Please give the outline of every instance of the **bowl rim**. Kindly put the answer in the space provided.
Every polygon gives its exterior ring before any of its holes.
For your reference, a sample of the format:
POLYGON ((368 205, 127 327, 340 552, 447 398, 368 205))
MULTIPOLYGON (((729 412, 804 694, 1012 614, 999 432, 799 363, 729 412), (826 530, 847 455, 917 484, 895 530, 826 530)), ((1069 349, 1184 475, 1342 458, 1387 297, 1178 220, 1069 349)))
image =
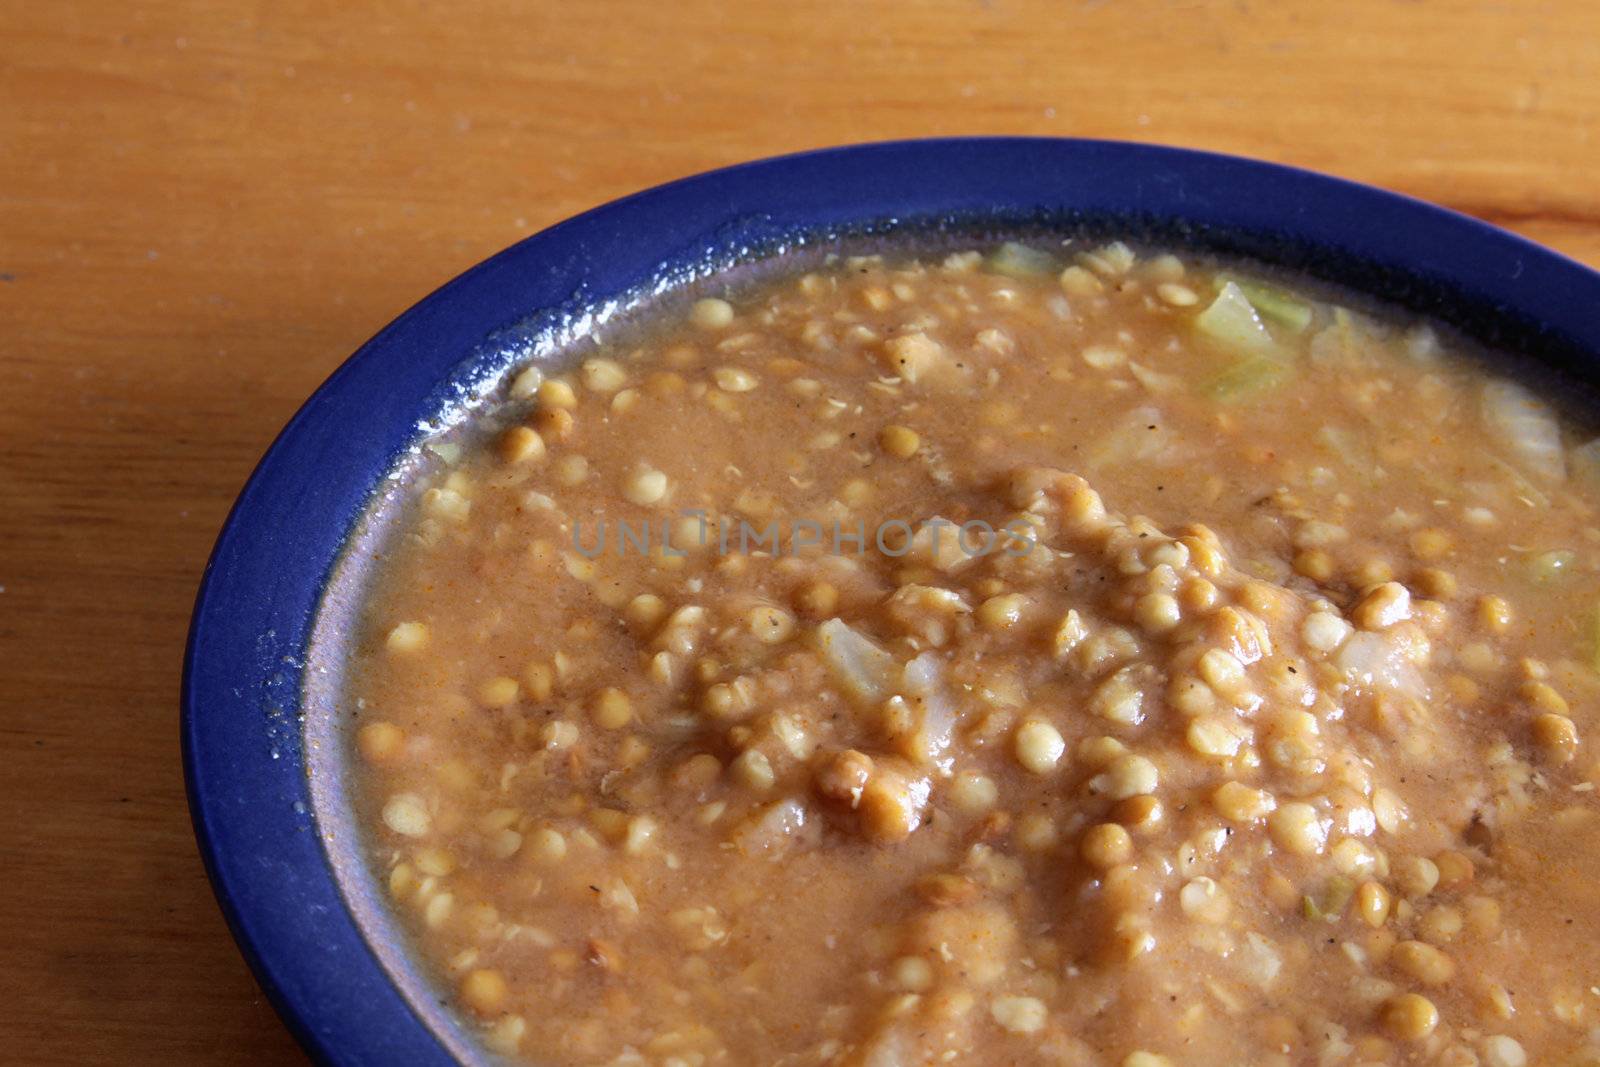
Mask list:
POLYGON ((686 265, 737 256, 773 238, 877 222, 892 226, 940 217, 1154 220, 1225 252, 1278 261, 1369 292, 1380 290, 1480 334, 1487 331, 1568 371, 1593 377, 1600 355, 1600 272, 1488 223, 1398 193, 1280 164, 1192 149, 1122 141, 1011 137, 962 137, 860 144, 773 157, 682 178, 597 207, 530 236, 460 274, 408 309, 343 362, 297 411, 263 455, 224 521, 198 588, 182 671, 180 728, 187 795, 201 857, 228 926, 264 992, 301 1045, 319 1063, 456 1063, 385 972, 348 909, 314 819, 298 718, 307 645, 324 585, 358 519, 438 398, 437 388, 495 332, 579 292, 591 300, 623 295, 667 264, 686 265))

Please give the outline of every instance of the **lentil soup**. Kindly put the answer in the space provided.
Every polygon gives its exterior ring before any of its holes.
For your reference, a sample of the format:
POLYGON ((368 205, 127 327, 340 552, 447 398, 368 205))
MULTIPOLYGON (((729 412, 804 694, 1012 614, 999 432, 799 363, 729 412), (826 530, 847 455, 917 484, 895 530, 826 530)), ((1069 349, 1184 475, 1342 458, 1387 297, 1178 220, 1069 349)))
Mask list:
POLYGON ((1599 764, 1585 742, 1600 703, 1595 606, 1600 603, 1599 451, 1533 393, 1425 323, 1354 310, 1203 259, 1059 242, 970 252, 842 258, 649 317, 562 374, 533 365, 513 374, 471 446, 419 486, 389 542, 364 608, 348 688, 355 804, 378 875, 427 966, 492 1051, 536 1063, 600 1065, 1279 1065, 1600 1063, 1599 764))

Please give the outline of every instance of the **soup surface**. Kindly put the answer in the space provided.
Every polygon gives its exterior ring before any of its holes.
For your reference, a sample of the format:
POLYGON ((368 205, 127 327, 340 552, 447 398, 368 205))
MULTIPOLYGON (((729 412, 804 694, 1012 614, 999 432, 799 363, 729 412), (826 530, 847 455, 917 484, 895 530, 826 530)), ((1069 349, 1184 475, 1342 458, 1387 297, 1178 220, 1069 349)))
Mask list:
POLYGON ((599 1065, 1279 1065, 1600 1063, 1600 767, 1587 741, 1597 710, 1597 452, 1531 392, 1419 324, 1352 311, 1213 264, 1109 244, 842 259, 650 321, 559 376, 523 369, 470 445, 418 488, 367 602, 349 693, 358 804, 380 877, 440 982, 493 1051, 537 1063, 599 1065))

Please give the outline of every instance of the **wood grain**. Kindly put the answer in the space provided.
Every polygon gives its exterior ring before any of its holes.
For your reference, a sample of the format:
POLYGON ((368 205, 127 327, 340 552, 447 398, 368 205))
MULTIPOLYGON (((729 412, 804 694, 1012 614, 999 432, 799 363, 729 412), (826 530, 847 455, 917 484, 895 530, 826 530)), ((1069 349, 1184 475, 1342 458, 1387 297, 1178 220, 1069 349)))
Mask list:
POLYGON ((299 402, 363 339, 435 285, 508 243, 583 208, 666 179, 755 156, 847 141, 971 132, 1091 135, 1203 146, 1320 168, 1445 202, 1599 264, 1600 6, 1583 0, 1204 4, 1142 0, 927 0, 923 2, 430 3, 176 2, 147 5, 77 1, 0 4, 0 792, 0 1060, 31 1064, 301 1063, 232 946, 202 877, 185 810, 177 749, 176 695, 183 637, 196 581, 217 526, 252 464, 299 402))

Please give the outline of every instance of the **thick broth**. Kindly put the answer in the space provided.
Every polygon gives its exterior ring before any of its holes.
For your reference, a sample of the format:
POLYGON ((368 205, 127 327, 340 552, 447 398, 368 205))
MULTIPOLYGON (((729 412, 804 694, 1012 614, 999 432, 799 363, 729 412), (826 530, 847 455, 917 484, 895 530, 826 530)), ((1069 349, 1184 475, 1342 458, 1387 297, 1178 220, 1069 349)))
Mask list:
POLYGON ((361 812, 397 911, 491 1048, 548 1064, 841 1064, 1490 1064, 1597 1063, 1600 831, 1589 733, 1600 688, 1593 641, 1600 587, 1594 458, 1543 404, 1417 325, 1370 317, 1193 261, 1110 246, 845 260, 659 321, 556 379, 531 369, 511 380, 493 439, 422 488, 370 597, 351 693, 361 812))

